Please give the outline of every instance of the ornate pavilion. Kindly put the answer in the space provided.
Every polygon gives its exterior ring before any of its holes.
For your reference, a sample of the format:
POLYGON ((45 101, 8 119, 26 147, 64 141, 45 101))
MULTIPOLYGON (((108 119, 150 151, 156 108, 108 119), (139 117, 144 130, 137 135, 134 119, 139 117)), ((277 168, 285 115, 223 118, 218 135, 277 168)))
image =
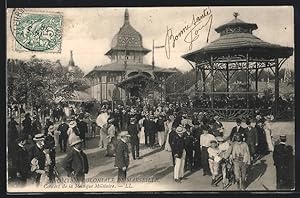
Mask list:
POLYGON ((129 13, 126 8, 124 16, 124 23, 117 34, 113 38, 111 44, 111 49, 104 54, 109 57, 112 63, 101 66, 97 66, 84 77, 88 78, 91 82, 90 93, 92 97, 101 102, 106 101, 122 101, 126 102, 130 99, 143 100, 144 95, 146 90, 152 89, 150 92, 153 98, 164 100, 165 84, 167 78, 178 70, 176 68, 172 69, 162 68, 154 65, 154 62, 152 65, 144 64, 144 56, 150 52, 151 50, 144 48, 142 35, 131 26, 129 19, 129 13))
POLYGON ((279 71, 282 65, 293 53, 293 48, 281 46, 280 45, 268 43, 253 35, 253 31, 257 29, 257 24, 244 22, 238 18, 238 13, 234 13, 235 18, 231 21, 216 28, 215 31, 220 34, 220 37, 202 48, 181 56, 196 70, 196 77, 195 92, 198 94, 203 94, 210 97, 211 107, 204 110, 213 114, 217 114, 221 117, 226 119, 237 116, 244 117, 252 117, 255 111, 249 107, 249 97, 257 95, 258 91, 258 79, 262 71, 268 68, 273 72, 275 77, 274 86, 274 108, 272 112, 276 119, 277 118, 284 116, 284 110, 279 108, 278 104, 280 99, 279 94, 279 71), (246 97, 246 109, 230 109, 214 108, 214 100, 220 95, 237 95, 246 97), (230 88, 232 76, 239 71, 246 71, 246 89, 242 92, 236 93, 230 88), (215 87, 216 86, 215 77, 218 73, 222 77, 226 84, 226 90, 223 92, 216 92, 215 87), (202 90, 199 90, 199 78, 201 78, 202 90), (251 92, 251 81, 254 81, 254 87, 251 92), (207 90, 207 84, 210 85, 207 90))

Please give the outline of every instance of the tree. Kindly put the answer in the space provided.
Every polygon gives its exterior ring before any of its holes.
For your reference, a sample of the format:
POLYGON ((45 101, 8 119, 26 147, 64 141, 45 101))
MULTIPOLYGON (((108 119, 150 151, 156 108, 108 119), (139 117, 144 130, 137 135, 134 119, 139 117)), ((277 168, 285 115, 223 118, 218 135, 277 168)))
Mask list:
POLYGON ((74 72, 70 73, 67 67, 62 66, 59 61, 54 62, 49 60, 38 59, 33 56, 30 60, 26 61, 22 61, 18 60, 14 61, 8 61, 7 64, 8 68, 14 66, 18 68, 16 72, 19 77, 13 80, 8 82, 8 98, 11 100, 8 102, 14 102, 18 104, 28 103, 34 109, 44 106, 54 101, 55 97, 59 96, 63 96, 66 98, 71 97, 74 90, 82 89, 87 83, 83 78, 83 73, 78 67, 78 70, 74 72), (69 77, 73 77, 72 81, 69 77))

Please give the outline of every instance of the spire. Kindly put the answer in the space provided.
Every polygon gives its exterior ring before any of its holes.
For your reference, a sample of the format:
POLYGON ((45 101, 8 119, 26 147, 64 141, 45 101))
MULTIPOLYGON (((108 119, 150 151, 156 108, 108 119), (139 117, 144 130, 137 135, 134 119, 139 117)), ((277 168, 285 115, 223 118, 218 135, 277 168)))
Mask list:
POLYGON ((70 54, 69 66, 75 66, 75 64, 73 58, 73 52, 71 49, 70 54))
POLYGON ((233 15, 235 18, 236 20, 239 15, 239 13, 238 12, 234 12, 233 15))
POLYGON ((129 13, 127 7, 125 10, 124 19, 124 23, 129 23, 129 13))

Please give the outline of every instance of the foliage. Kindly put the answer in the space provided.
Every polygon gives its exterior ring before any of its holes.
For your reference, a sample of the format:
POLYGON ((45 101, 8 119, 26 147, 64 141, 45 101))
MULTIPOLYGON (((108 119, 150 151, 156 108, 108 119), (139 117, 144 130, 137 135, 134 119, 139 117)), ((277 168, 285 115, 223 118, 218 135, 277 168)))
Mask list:
POLYGON ((49 60, 39 59, 33 57, 27 61, 14 60, 10 59, 7 63, 8 70, 13 67, 15 68, 18 78, 8 81, 8 95, 9 103, 18 103, 16 104, 28 103, 35 108, 43 106, 50 103, 54 101, 55 97, 62 96, 66 98, 71 97, 71 93, 75 90, 79 90, 83 88, 86 84, 83 78, 83 72, 79 69, 72 74, 68 71, 68 68, 61 65, 59 61, 54 62, 49 60))

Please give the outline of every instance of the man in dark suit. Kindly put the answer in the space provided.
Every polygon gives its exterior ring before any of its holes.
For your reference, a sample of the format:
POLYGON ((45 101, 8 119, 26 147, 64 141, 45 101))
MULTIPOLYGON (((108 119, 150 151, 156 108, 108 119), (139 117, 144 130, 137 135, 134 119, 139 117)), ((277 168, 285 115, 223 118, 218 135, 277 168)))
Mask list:
POLYGON ((66 124, 66 118, 64 117, 63 116, 61 124, 58 127, 57 131, 60 131, 59 137, 60 151, 62 152, 66 152, 66 151, 68 136, 67 132, 69 128, 69 126, 70 125, 66 124))
POLYGON ((26 142, 26 138, 22 136, 16 140, 18 146, 17 146, 15 154, 13 164, 14 169, 15 167, 17 179, 20 185, 21 186, 25 186, 27 181, 28 175, 30 168, 30 164, 29 153, 26 148, 25 146, 26 142))
POLYGON ((200 128, 200 123, 197 119, 194 123, 194 126, 192 128, 192 132, 191 132, 195 142, 194 143, 194 169, 199 169, 201 166, 201 160, 200 137, 202 133, 201 126, 200 128))
POLYGON ((174 174, 174 178, 175 182, 180 183, 181 183, 181 179, 183 178, 184 174, 184 169, 186 153, 185 148, 185 143, 183 135, 184 132, 186 131, 184 127, 179 126, 176 128, 176 132, 177 134, 174 138, 174 153, 175 161, 174 174))
POLYGON ((236 120, 236 126, 232 128, 232 130, 229 137, 231 141, 235 141, 235 138, 237 134, 240 134, 243 141, 245 141, 245 131, 243 127, 241 125, 241 120, 242 119, 238 118, 236 120))
POLYGON ((258 144, 258 142, 257 131, 255 127, 251 126, 251 122, 248 118, 246 121, 247 127, 245 128, 246 142, 249 148, 250 153, 251 157, 251 159, 252 161, 255 156, 254 156, 256 153, 256 147, 258 144))
POLYGON ((129 164, 129 151, 127 143, 129 140, 130 136, 128 132, 127 131, 123 131, 119 134, 121 138, 118 140, 116 149, 115 166, 116 167, 118 168, 118 182, 125 182, 126 180, 127 171, 129 164))
POLYGON ((137 125, 136 120, 134 117, 130 119, 130 123, 128 127, 128 133, 130 134, 131 138, 130 142, 131 144, 132 155, 134 160, 137 158, 138 159, 140 159, 139 154, 139 142, 138 131, 139 133, 138 127, 138 123, 137 125))
POLYGON ((152 115, 151 114, 148 121, 147 118, 144 122, 145 137, 147 134, 149 137, 149 146, 153 149, 154 149, 155 139, 155 135, 157 132, 157 126, 154 120, 154 116, 152 115))
POLYGON ((175 147, 174 149, 175 144, 174 140, 177 135, 176 131, 175 130, 176 128, 173 124, 171 132, 169 134, 169 142, 171 149, 172 153, 171 151, 172 154, 173 166, 175 166, 175 156, 174 158, 175 152, 174 154, 175 150, 175 147))
POLYGON ((292 168, 291 169, 291 164, 293 164, 293 150, 292 146, 288 145, 286 145, 286 136, 284 135, 280 135, 280 142, 274 146, 273 158, 275 167, 276 167, 276 183, 277 189, 286 190, 290 190, 294 188, 293 179, 294 175, 290 174, 289 174, 292 168))
POLYGON ((86 155, 82 150, 82 144, 83 140, 79 138, 81 137, 76 136, 69 145, 73 147, 73 148, 67 155, 65 158, 62 163, 62 167, 67 171, 69 177, 71 177, 72 181, 76 183, 83 184, 84 184, 85 178, 85 174, 87 174, 89 170, 88 160, 86 155))
POLYGON ((80 135, 79 133, 79 137, 83 140, 83 144, 85 148, 86 147, 85 136, 85 135, 88 131, 88 124, 82 119, 84 119, 84 115, 85 114, 81 113, 80 114, 77 121, 77 125, 80 135))
POLYGON ((35 140, 35 146, 33 146, 31 151, 30 152, 30 157, 29 157, 31 164, 31 170, 33 182, 34 183, 38 186, 40 183, 41 174, 43 173, 45 166, 45 158, 46 160, 45 154, 43 151, 44 143, 45 137, 44 139, 44 134, 36 134, 33 139, 34 142, 35 140))

